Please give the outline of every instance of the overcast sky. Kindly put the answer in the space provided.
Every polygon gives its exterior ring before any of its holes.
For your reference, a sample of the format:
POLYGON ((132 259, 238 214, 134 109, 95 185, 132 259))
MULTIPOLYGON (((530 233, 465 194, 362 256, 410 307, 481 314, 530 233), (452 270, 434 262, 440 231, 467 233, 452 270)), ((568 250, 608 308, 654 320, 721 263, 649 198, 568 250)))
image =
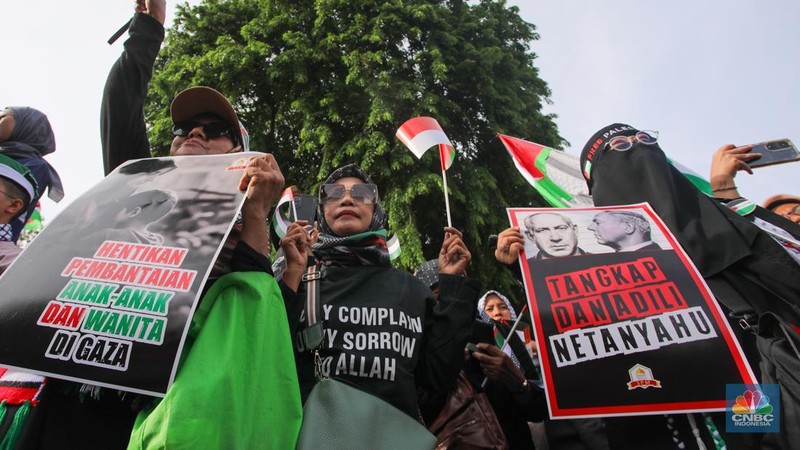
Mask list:
MULTIPOLYGON (((533 44, 541 77, 550 84, 552 104, 545 111, 556 114, 560 134, 572 144, 566 151, 577 156, 584 143, 597 129, 614 122, 628 123, 639 128, 658 130, 662 148, 672 157, 707 177, 712 152, 725 143, 744 144, 785 137, 800 143, 800 26, 800 3, 795 0, 624 1, 514 0, 524 19, 536 25, 541 39, 533 44)), ((89 0, 79 3, 48 0, 0 1, 0 29, 4 35, 2 76, 0 80, 0 106, 32 106, 48 114, 56 135, 57 151, 46 158, 61 173, 67 197, 58 205, 45 198, 42 202, 46 221, 102 178, 99 136, 99 105, 107 72, 122 50, 122 39, 110 47, 105 40, 132 16, 134 1, 89 0)), ((741 174, 736 178, 742 194, 757 201, 779 192, 800 194, 794 179, 800 167, 798 163, 757 169, 754 175, 741 174)), ((173 20, 172 1, 166 23, 173 20)))

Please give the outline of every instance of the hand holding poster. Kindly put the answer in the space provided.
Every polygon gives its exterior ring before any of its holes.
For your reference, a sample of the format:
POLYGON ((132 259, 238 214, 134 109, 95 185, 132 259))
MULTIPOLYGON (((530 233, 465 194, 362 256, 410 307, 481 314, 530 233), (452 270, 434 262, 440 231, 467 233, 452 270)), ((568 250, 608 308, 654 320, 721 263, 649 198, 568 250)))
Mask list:
POLYGON ((59 378, 153 395, 163 395, 174 378, 177 363, 198 298, 244 198, 237 186, 249 159, 262 154, 254 153, 213 156, 145 159, 127 162, 74 202, 49 224, 0 279, 0 365, 59 378))
POLYGON ((551 417, 580 417, 724 410, 726 383, 754 384, 755 379, 719 307, 699 274, 670 232, 647 204, 627 206, 571 209, 513 208, 508 209, 512 226, 519 226, 526 237, 525 251, 520 257, 525 285, 534 322, 551 417))

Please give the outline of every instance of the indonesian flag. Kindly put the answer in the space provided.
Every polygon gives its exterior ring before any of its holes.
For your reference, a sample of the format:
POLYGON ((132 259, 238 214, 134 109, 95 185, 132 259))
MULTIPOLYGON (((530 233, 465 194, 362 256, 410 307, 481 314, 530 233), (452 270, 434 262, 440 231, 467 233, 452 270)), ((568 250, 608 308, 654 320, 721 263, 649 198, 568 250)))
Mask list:
POLYGON ((290 186, 285 189, 280 198, 274 212, 273 221, 273 226, 276 233, 280 238, 284 237, 289 226, 294 220, 291 204, 294 200, 294 192, 295 186, 290 186), (281 208, 285 205, 288 205, 288 207, 281 208))
POLYGON ((397 138, 407 147, 420 159, 426 151, 435 145, 439 146, 442 170, 447 170, 451 165, 455 157, 455 150, 453 145, 435 118, 422 116, 413 118, 403 123, 396 133, 397 138))

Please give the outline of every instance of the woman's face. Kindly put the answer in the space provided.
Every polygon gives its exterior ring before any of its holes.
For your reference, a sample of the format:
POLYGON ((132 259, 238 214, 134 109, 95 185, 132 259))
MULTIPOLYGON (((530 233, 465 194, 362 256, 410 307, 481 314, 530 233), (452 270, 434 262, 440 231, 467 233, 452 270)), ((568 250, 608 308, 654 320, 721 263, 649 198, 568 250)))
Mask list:
POLYGON ((511 321, 511 313, 508 307, 500 297, 494 294, 491 294, 487 296, 484 306, 484 310, 488 316, 497 321, 511 321))
POLYGON ((325 220, 331 230, 336 236, 343 237, 352 235, 367 231, 371 222, 374 208, 374 204, 366 202, 363 197, 352 195, 352 186, 365 184, 361 179, 354 177, 345 177, 337 180, 333 183, 344 186, 344 193, 338 198, 327 197, 324 201, 323 208, 325 220))

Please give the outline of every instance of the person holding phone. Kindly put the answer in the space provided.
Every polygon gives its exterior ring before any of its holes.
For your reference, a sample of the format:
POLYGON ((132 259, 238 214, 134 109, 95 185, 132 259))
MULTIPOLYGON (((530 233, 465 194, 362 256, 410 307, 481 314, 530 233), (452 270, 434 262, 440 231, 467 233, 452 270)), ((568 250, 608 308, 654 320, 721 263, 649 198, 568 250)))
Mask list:
POLYGON ((740 170, 752 175, 754 170, 747 164, 761 157, 760 153, 752 153, 753 145, 736 146, 732 144, 728 144, 721 147, 713 154, 711 162, 710 178, 709 179, 714 196, 721 199, 735 199, 741 197, 734 180, 740 170))
POLYGON ((509 449, 534 449, 534 444, 528 422, 542 422, 548 414, 544 392, 536 383, 539 378, 534 361, 525 343, 516 333, 508 338, 512 326, 517 319, 517 315, 509 299, 499 291, 491 290, 483 295, 479 301, 477 310, 480 320, 494 327, 498 339, 496 343, 477 343, 476 350, 470 354, 479 364, 481 371, 477 373, 468 373, 468 377, 477 385, 481 385, 485 377, 487 380, 485 390, 506 436, 509 449), (508 345, 500 349, 501 343, 508 339, 508 345))
MULTIPOLYGON (((759 379, 763 383, 779 384, 786 395, 781 398, 781 433, 764 434, 762 445, 789 449, 800 447, 800 430, 790 425, 800 419, 800 360, 797 350, 800 338, 800 266, 771 236, 761 228, 700 191, 668 161, 655 136, 626 124, 614 123, 599 130, 586 142, 581 155, 581 169, 596 206, 623 205, 648 202, 680 243, 708 284, 717 299, 727 310, 730 322, 751 332, 738 336, 745 351, 756 350, 758 362, 749 353, 747 357, 761 369, 759 379)), ((745 169, 748 149, 724 146, 714 156, 723 162, 727 161, 729 173, 734 175, 737 167, 745 169)), ((721 185, 717 178, 714 183, 717 194, 735 190, 735 186, 721 185)), ((617 436, 630 440, 633 436, 626 432, 617 436)), ((641 435, 642 443, 654 436, 641 435)), ((725 439, 737 439, 733 432, 725 439)))
MULTIPOLYGON (((800 262, 800 208, 800 197, 784 194, 776 194, 766 199, 760 208, 739 194, 734 181, 737 172, 744 171, 753 174, 752 160, 760 160, 762 154, 752 152, 753 145, 737 147, 729 144, 718 149, 712 157, 710 176, 711 185, 714 196, 719 202, 747 218, 781 244, 784 248, 796 261, 800 262)), ((767 150, 767 144, 759 146, 767 150)))

